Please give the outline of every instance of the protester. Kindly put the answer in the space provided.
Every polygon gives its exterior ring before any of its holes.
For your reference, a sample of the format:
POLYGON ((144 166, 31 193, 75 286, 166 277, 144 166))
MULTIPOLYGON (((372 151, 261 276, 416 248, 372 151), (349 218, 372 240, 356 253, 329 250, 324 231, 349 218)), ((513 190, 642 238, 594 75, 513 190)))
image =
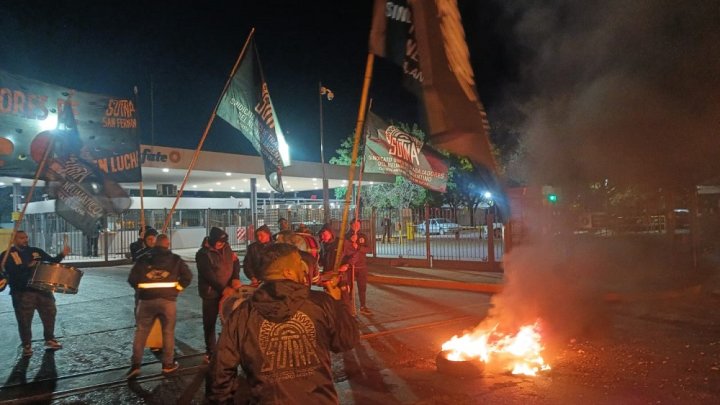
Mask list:
MULTIPOLYGON (((45 348, 49 350, 57 350, 63 347, 56 339, 54 333, 57 310, 53 293, 49 291, 37 289, 27 285, 32 278, 37 263, 45 262, 58 263, 72 251, 66 245, 62 252, 54 258, 38 247, 30 247, 27 233, 21 229, 14 235, 13 244, 9 251, 9 256, 5 263, 5 274, 9 288, 22 346, 22 356, 27 357, 33 355, 32 344, 32 335, 31 326, 35 311, 37 311, 43 324, 43 332, 45 343, 45 348)), ((7 253, 6 250, 0 256, 1 261, 7 253)))
POLYGON ((383 230, 382 242, 386 242, 386 241, 390 243, 392 242, 392 222, 390 218, 386 216, 381 222, 383 230))
POLYGON ((318 233, 320 243, 319 264, 322 268, 324 272, 333 270, 335 260, 338 246, 338 240, 335 236, 330 226, 324 225, 318 233))
POLYGON ((176 300, 179 293, 191 283, 192 275, 186 263, 169 249, 170 241, 167 235, 161 234, 157 236, 155 246, 139 258, 132 269, 127 282, 137 291, 136 325, 130 369, 127 373, 127 378, 136 378, 140 373, 144 346, 152 327, 155 318, 159 318, 162 328, 162 372, 167 375, 178 369, 179 365, 174 360, 174 333, 176 321, 176 300))
POLYGON ((279 231, 275 234, 273 236, 273 241, 275 241, 280 233, 284 232, 284 231, 288 232, 292 232, 290 225, 287 219, 280 217, 278 220, 278 225, 279 231))
POLYGON ((209 361, 215 351, 216 341, 216 324, 218 316, 220 300, 224 296, 231 295, 242 286, 239 277, 240 264, 238 258, 229 246, 227 233, 219 228, 213 226, 208 237, 203 241, 203 245, 196 254, 196 260, 198 271, 198 286, 199 294, 202 299, 203 324, 206 355, 205 361, 209 361))
POLYGON ((88 234, 85 234, 86 241, 84 255, 92 257, 98 257, 98 252, 99 238, 101 231, 104 229, 99 220, 92 232, 88 234))
POLYGON ((218 342, 217 355, 213 359, 210 370, 212 376, 209 400, 213 403, 226 403, 232 401, 238 364, 242 367, 250 386, 250 403, 305 404, 337 404, 339 400, 334 386, 331 366, 330 351, 339 352, 352 349, 359 339, 358 326, 352 317, 336 299, 321 291, 313 291, 305 284, 307 279, 305 266, 296 248, 287 244, 276 244, 266 248, 265 282, 256 290, 251 299, 245 301, 230 316, 223 329, 218 342))
POLYGON ((255 234, 255 241, 248 246, 243 262, 243 271, 246 277, 251 280, 251 286, 257 287, 262 279, 261 271, 262 267, 262 251, 271 244, 272 233, 270 229, 266 224, 256 229, 255 234))
POLYGON ((147 252, 155 246, 156 238, 158 234, 157 230, 156 230, 150 226, 146 226, 139 231, 140 237, 136 242, 134 242, 130 245, 131 257, 133 262, 136 262, 140 256, 147 252))
MULTIPOLYGON (((158 233, 155 229, 150 226, 146 226, 140 230, 141 238, 131 244, 131 250, 132 260, 136 263, 146 256, 156 245, 158 233)), ((137 311, 139 300, 139 292, 136 288, 135 293, 135 300, 134 313, 137 313, 137 311)), ((151 350, 156 353, 159 352, 162 348, 153 346, 151 350)), ((154 336, 157 331, 155 328, 155 332, 150 333, 154 336)), ((156 339, 150 339, 152 340, 159 341, 156 339)))
POLYGON ((347 264, 351 267, 347 272, 350 281, 349 282, 352 291, 353 278, 357 284, 360 303, 360 313, 367 316, 372 315, 372 311, 366 306, 367 274, 366 254, 370 252, 370 248, 367 244, 367 238, 365 234, 360 231, 360 221, 353 218, 350 222, 351 229, 346 235, 345 242, 343 245, 343 264, 347 264))

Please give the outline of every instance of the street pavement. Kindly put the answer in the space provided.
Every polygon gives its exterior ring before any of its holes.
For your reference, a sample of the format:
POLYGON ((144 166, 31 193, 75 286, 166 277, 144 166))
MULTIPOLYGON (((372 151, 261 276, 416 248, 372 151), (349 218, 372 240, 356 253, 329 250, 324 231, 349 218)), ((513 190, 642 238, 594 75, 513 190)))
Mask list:
MULTIPOLYGON (((6 293, 0 294, 0 321, 4 327, 0 329, 0 360, 5 367, 0 368, 0 382, 4 382, 0 394, 0 401, 11 403, 34 403, 39 400, 55 403, 201 403, 204 396, 204 345, 202 333, 201 303, 196 290, 197 276, 194 263, 190 263, 195 276, 193 283, 178 299, 178 318, 176 330, 176 354, 182 366, 177 375, 167 378, 160 376, 160 362, 151 352, 146 351, 143 361, 142 375, 136 382, 128 383, 123 378, 128 368, 134 329, 133 308, 134 304, 133 291, 126 281, 129 265, 100 268, 86 268, 78 295, 56 294, 58 311, 56 334, 65 347, 57 352, 44 352, 42 345, 42 326, 37 315, 33 322, 34 354, 31 358, 21 358, 20 344, 10 296, 6 293)), ((448 290, 435 292, 430 298, 426 289, 370 285, 368 303, 375 313, 372 317, 358 316, 366 339, 386 340, 396 333, 416 333, 421 328, 440 328, 446 325, 458 331, 479 321, 489 306, 489 295, 448 290)), ((342 364, 371 361, 372 350, 356 350, 353 355, 334 356, 338 385, 344 403, 353 403, 355 381, 349 380, 342 364), (361 355, 361 360, 345 358, 361 355)), ((397 273, 422 275, 431 278, 430 270, 394 269, 397 273)), ((460 271, 455 275, 459 278, 474 278, 470 273, 460 271)), ((488 278, 495 283, 502 280, 496 273, 488 278)))
MULTIPOLYGON (((720 304, 720 256, 703 257, 696 268, 684 253, 679 255, 663 241, 638 241, 613 239, 593 247, 564 243, 554 260, 547 259, 547 245, 535 250, 517 249, 506 258, 506 275, 459 270, 423 269, 374 266, 372 275, 387 278, 368 287, 368 304, 375 313, 372 317, 358 316, 362 335, 360 344, 350 352, 333 355, 333 373, 341 404, 651 404, 720 404, 720 311, 713 310, 720 304), (480 375, 454 376, 437 372, 435 360, 443 341, 472 328, 487 317, 510 324, 522 314, 543 313, 544 356, 552 369, 536 377, 523 377, 488 368, 480 375), (448 281, 487 286, 503 284, 503 293, 495 294, 446 288, 448 281), (401 284, 407 279, 426 280, 422 287, 401 284)), ((205 384, 200 306, 194 283, 178 300, 177 353, 182 368, 175 376, 161 377, 159 361, 149 351, 145 355, 142 377, 130 384, 122 378, 128 366, 133 332, 133 292, 125 281, 130 266, 87 269, 78 295, 57 295, 58 309, 57 335, 66 347, 56 352, 43 352, 41 340, 34 341, 35 354, 27 361, 21 359, 15 321, 7 292, 0 295, 0 340, 0 384, 0 400, 4 403, 107 404, 178 403, 203 403, 205 384)), ((42 333, 38 319, 32 327, 36 338, 42 333)))

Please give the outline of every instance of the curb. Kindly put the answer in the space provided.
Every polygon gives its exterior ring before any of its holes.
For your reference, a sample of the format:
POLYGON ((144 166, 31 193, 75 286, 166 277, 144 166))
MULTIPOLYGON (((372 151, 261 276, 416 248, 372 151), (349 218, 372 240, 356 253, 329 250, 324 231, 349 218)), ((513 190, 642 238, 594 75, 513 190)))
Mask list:
POLYGON ((500 284, 472 283, 468 283, 455 281, 437 280, 416 278, 381 276, 380 275, 368 274, 367 278, 369 283, 374 283, 417 287, 428 288, 435 288, 457 290, 487 293, 493 294, 502 292, 504 286, 500 284))
MULTIPOLYGON (((502 284, 475 283, 470 283, 455 281, 439 280, 393 276, 385 276, 368 274, 368 282, 372 283, 405 286, 427 288, 434 288, 497 294, 502 292, 504 288, 502 284)), ((603 300, 610 303, 631 302, 675 299, 686 296, 699 294, 702 290, 702 285, 698 284, 677 290, 669 290, 653 292, 631 293, 626 293, 608 292, 603 295, 603 300)))

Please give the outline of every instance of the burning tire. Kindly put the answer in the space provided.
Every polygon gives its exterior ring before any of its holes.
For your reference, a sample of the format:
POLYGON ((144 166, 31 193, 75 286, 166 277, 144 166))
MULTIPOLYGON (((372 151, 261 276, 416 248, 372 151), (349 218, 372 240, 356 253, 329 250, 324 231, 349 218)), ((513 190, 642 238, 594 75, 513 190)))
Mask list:
POLYGON ((477 377, 481 376, 484 370, 484 364, 479 360, 470 360, 452 361, 447 358, 448 351, 440 351, 436 358, 436 367, 438 372, 449 375, 461 377, 477 377))

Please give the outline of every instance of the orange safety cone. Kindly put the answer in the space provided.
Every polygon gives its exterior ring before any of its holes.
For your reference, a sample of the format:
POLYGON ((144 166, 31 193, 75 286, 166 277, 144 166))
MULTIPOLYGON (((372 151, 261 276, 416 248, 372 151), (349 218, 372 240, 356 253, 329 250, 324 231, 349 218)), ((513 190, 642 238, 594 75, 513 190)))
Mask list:
POLYGON ((162 329, 160 319, 156 318, 146 341, 145 347, 153 350, 162 349, 163 345, 162 334, 162 329))

